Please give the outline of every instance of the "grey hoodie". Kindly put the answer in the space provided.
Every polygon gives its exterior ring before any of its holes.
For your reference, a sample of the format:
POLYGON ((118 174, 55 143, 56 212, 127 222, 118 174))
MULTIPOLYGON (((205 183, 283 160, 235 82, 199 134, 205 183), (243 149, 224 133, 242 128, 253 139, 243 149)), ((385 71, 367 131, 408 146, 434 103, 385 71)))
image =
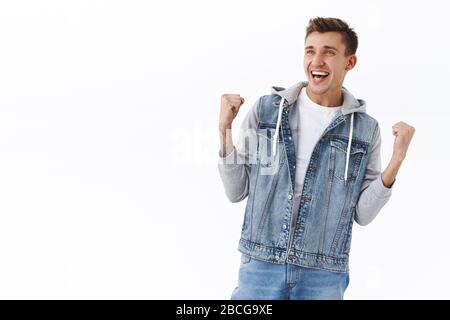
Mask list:
MULTIPOLYGON (((256 130, 259 121, 258 120, 257 107, 259 102, 259 98, 248 112, 242 123, 237 145, 232 152, 224 157, 219 152, 219 162, 218 164, 219 172, 223 182, 226 194, 230 201, 235 202, 243 200, 247 194, 248 182, 249 160, 253 155, 247 153, 250 151, 245 151, 243 140, 244 135, 256 130), (232 161, 232 159, 237 159, 237 161, 232 161)), ((369 150, 370 155, 361 189, 360 196, 356 207, 355 220, 359 225, 367 225, 374 219, 380 210, 388 201, 391 195, 392 189, 384 186, 381 179, 381 156, 380 158, 381 138, 378 125, 369 150)), ((366 104, 364 100, 354 98, 352 94, 343 86, 343 104, 340 112, 345 115, 355 112, 366 112, 366 104)), ((296 102, 302 88, 307 87, 308 82, 299 82, 286 89, 274 86, 271 89, 271 93, 278 95, 287 100, 289 105, 296 102)), ((291 128, 296 148, 298 151, 298 128, 291 128)), ((294 197, 294 212, 298 211, 300 197, 294 197)), ((298 108, 298 104, 295 104, 294 108, 298 108)), ((296 163, 297 168, 301 167, 296 163)))

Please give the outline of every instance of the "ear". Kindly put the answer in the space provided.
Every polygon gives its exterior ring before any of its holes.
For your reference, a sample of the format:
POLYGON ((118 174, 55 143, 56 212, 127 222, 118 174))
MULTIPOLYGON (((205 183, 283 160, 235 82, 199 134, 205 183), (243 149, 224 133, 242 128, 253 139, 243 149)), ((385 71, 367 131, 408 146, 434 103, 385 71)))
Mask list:
POLYGON ((346 70, 348 71, 354 68, 357 62, 357 58, 355 54, 351 55, 348 59, 347 65, 345 69, 346 70))

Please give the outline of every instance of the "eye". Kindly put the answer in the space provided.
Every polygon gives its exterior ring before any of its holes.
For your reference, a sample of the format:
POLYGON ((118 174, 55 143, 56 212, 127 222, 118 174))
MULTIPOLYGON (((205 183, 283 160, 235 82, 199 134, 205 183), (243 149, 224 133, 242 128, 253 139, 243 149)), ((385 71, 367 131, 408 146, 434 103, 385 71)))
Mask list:
POLYGON ((335 54, 335 52, 331 50, 327 50, 326 53, 326 54, 333 55, 335 54))
POLYGON ((313 54, 313 50, 306 50, 306 52, 304 53, 309 54, 313 54))

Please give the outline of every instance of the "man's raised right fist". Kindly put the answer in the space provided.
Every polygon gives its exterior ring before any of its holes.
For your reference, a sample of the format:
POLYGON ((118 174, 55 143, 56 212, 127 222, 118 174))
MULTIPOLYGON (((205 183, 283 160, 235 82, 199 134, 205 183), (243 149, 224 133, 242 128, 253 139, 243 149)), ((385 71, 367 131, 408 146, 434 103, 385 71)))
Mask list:
POLYGON ((243 97, 238 94, 223 94, 221 97, 221 105, 219 123, 219 129, 222 130, 231 129, 231 125, 233 121, 238 113, 240 108, 245 101, 243 97))

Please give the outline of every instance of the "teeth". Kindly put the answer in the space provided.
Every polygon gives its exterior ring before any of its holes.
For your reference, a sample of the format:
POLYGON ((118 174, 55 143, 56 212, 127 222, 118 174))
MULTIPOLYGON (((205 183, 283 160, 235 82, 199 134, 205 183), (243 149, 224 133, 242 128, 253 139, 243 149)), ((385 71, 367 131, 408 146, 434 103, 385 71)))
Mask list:
POLYGON ((316 75, 327 76, 329 73, 328 72, 316 71, 312 71, 312 75, 316 75))

